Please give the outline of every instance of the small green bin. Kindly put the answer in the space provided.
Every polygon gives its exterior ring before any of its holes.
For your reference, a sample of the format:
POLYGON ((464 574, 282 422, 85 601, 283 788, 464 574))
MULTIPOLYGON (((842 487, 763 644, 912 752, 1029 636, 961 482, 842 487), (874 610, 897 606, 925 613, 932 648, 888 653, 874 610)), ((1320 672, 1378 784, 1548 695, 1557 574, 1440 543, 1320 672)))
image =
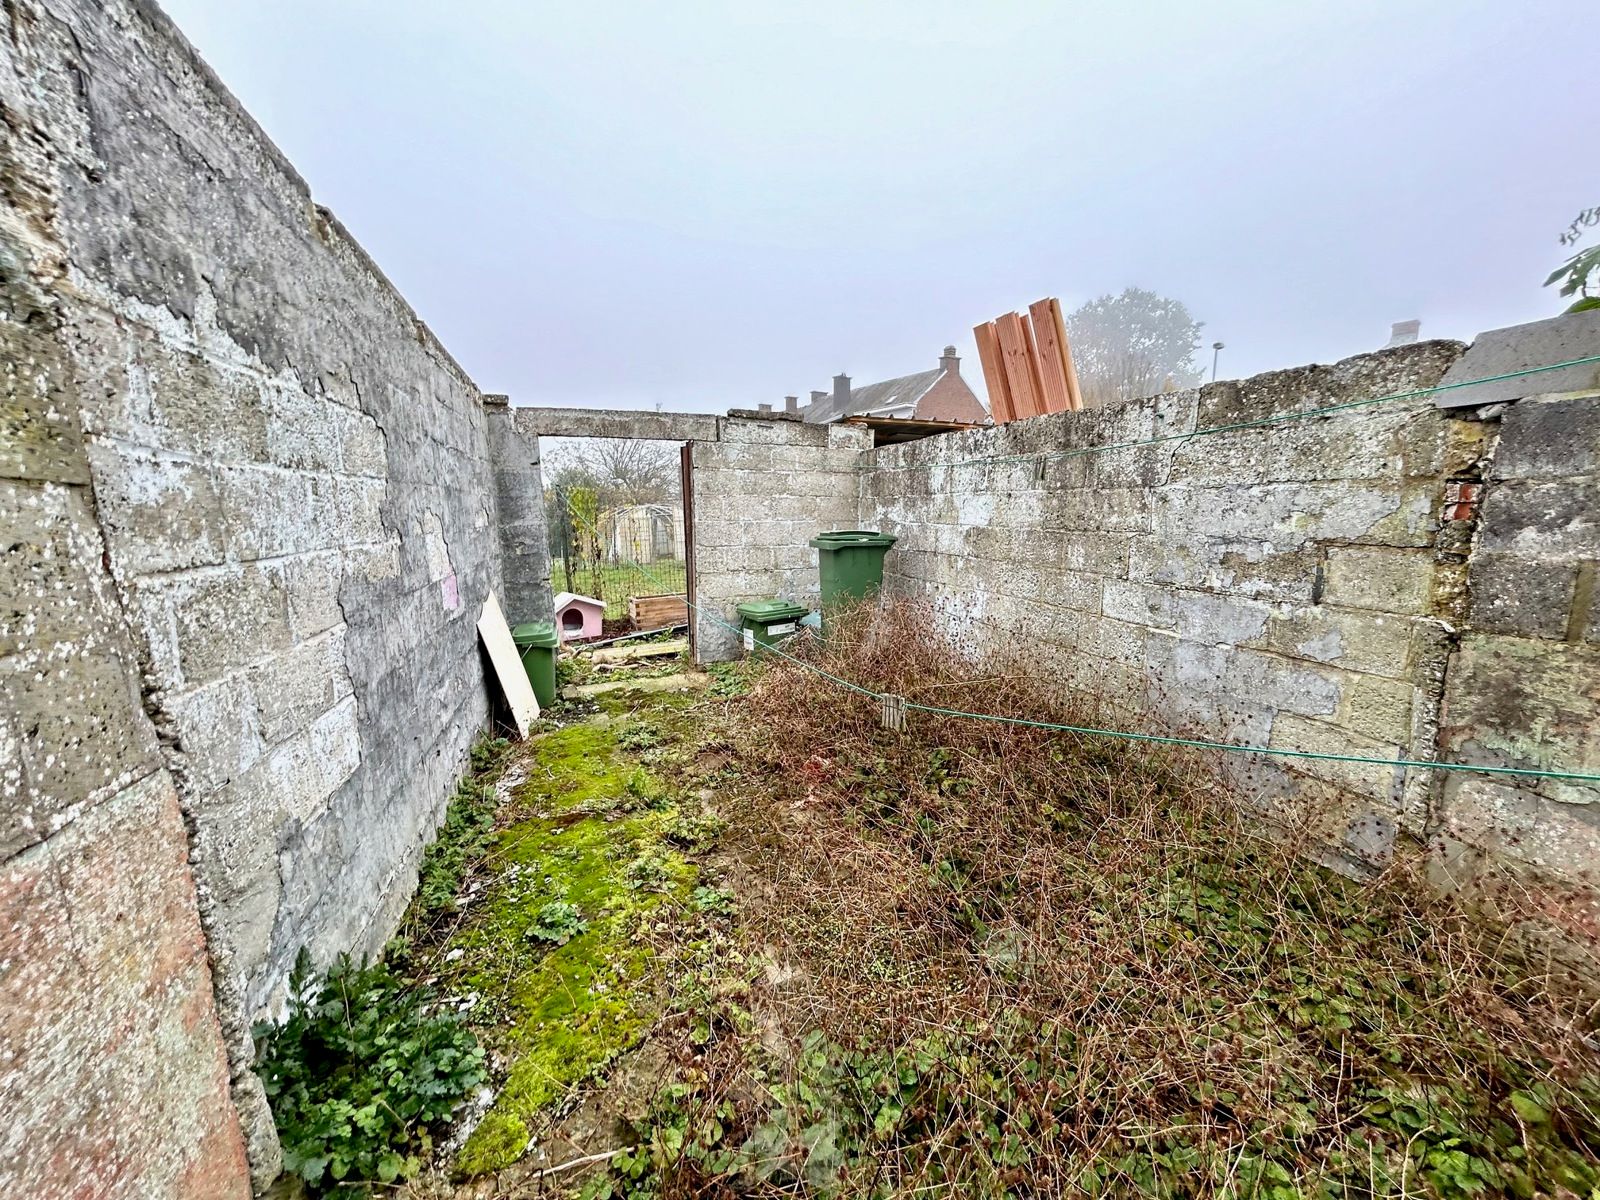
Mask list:
POLYGON ((884 556, 897 540, 897 536, 864 530, 842 530, 819 534, 808 544, 818 549, 821 604, 824 618, 844 607, 875 594, 882 585, 884 556))
POLYGON ((747 652, 759 652, 759 648, 769 648, 796 632, 800 619, 807 615, 808 610, 803 606, 777 599, 741 603, 737 607, 743 632, 744 646, 747 652))
POLYGON ((532 622, 516 626, 512 631, 513 640, 535 695, 541 707, 553 705, 556 699, 556 683, 555 662, 559 639, 555 626, 548 622, 532 622))

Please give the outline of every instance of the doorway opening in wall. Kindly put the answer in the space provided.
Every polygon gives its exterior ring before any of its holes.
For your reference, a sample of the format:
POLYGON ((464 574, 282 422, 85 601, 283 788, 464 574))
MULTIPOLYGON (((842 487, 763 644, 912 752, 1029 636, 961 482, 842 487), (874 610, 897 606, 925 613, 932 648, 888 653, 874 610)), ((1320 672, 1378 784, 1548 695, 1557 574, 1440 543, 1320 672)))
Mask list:
MULTIPOLYGON (((541 451, 553 589, 597 601, 603 606, 603 631, 607 636, 686 623, 690 569, 690 532, 684 504, 685 457, 681 443, 651 439, 582 437, 541 439, 541 451)), ((564 639, 583 629, 583 614, 575 608, 558 612, 564 639)))

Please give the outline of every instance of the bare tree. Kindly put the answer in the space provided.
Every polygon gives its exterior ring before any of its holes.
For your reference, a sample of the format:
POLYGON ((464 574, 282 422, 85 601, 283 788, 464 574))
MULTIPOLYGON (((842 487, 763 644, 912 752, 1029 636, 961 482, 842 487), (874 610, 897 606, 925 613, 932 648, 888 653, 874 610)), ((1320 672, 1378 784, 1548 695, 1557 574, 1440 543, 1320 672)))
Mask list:
POLYGON ((1085 401, 1095 404, 1118 403, 1156 394, 1165 388, 1169 379, 1178 388, 1193 386, 1201 380, 1201 372, 1195 360, 1202 323, 1195 320, 1183 302, 1166 298, 1144 289, 1128 288, 1119 296, 1104 295, 1083 305, 1064 319, 1085 401))
POLYGON ((584 486, 593 488, 608 505, 647 503, 671 503, 677 499, 679 488, 679 459, 677 443, 640 439, 573 438, 548 440, 542 447, 545 483, 551 487, 584 486))

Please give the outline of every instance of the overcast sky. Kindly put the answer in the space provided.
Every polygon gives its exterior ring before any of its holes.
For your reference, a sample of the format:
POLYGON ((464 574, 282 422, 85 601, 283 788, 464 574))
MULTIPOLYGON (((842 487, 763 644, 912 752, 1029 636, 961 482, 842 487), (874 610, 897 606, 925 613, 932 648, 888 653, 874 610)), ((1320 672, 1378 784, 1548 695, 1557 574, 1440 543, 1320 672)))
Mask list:
POLYGON ((485 390, 509 392, 517 403, 722 410, 825 387, 840 369, 862 383, 932 367, 942 345, 954 341, 981 396, 971 326, 1052 293, 1066 306, 1134 284, 1183 300, 1205 324, 1204 341, 1223 340, 1222 376, 1338 358, 1383 344, 1392 320, 1420 317, 1424 335, 1459 337, 1552 314, 1561 306, 1541 282, 1565 255, 1556 238, 1580 209, 1600 202, 1600 76, 1594 60, 1594 0, 1266 3, 716 2, 553 4, 511 0, 161 0, 180 27, 485 390))

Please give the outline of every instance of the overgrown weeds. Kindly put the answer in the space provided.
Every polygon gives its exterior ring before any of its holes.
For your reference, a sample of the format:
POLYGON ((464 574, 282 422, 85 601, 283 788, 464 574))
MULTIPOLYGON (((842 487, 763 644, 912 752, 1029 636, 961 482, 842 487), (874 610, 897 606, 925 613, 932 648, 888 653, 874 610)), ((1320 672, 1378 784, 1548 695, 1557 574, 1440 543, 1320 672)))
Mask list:
MULTIPOLYGON (((1358 885, 1310 863, 1302 830, 1263 831, 1206 759, 1176 749, 919 713, 901 736, 880 730, 876 704, 777 660, 757 680, 726 730, 742 768, 725 838, 749 874, 738 908, 745 948, 763 961, 741 975, 740 956, 718 964, 738 986, 708 987, 671 1030, 679 1061, 631 1150, 589 1188, 592 1196, 842 1195, 1358 1197, 1590 1196, 1600 1184, 1596 1161, 1600 1082, 1585 1001, 1511 953, 1507 927, 1428 891, 1404 856, 1377 881, 1358 885)), ((874 690, 1070 724, 1094 717, 1010 663, 963 664, 930 636, 923 613, 900 608, 871 625, 834 623, 826 643, 785 647, 874 690)))
POLYGON ((472 1033, 452 1014, 441 1010, 434 993, 393 972, 386 964, 358 964, 342 955, 319 982, 303 950, 291 975, 288 1019, 279 1027, 264 1023, 254 1031, 261 1049, 257 1069, 273 1111, 283 1149, 285 1173, 303 1180, 316 1195, 338 1190, 348 1194, 367 1194, 369 1183, 388 1184, 414 1174, 431 1147, 430 1131, 448 1118, 460 1102, 486 1079, 485 1054, 472 1033))

